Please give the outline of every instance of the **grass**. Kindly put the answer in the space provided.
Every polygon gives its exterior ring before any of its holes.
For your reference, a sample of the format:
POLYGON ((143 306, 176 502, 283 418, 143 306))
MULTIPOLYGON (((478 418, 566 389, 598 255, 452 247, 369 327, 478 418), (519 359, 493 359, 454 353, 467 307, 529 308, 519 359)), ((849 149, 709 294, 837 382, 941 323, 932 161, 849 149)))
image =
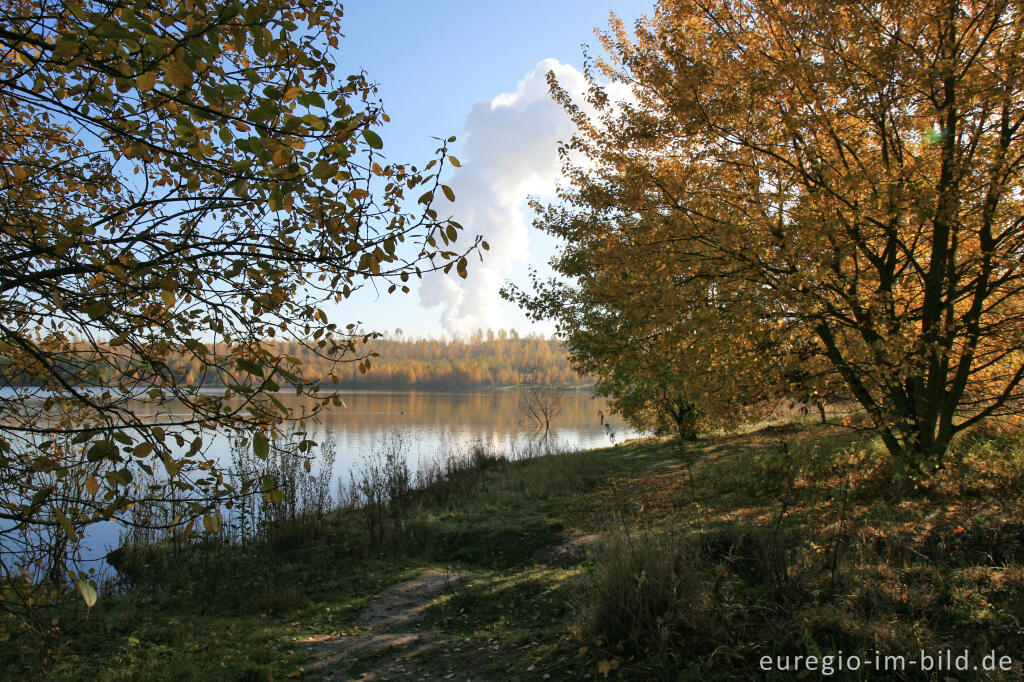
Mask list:
MULTIPOLYGON (((970 650, 975 664, 991 650, 1014 661, 1012 672, 971 671, 972 680, 1024 677, 1024 495, 1024 445, 1016 426, 986 426, 956 442, 948 468, 932 472, 901 472, 874 440, 837 426, 796 423, 684 445, 650 440, 589 452, 510 459, 479 453, 472 464, 435 477, 383 515, 382 538, 370 535, 358 509, 341 510, 314 524, 296 521, 261 542, 241 547, 212 543, 189 545, 184 555, 159 546, 124 557, 122 572, 131 589, 104 596, 89 614, 71 598, 43 657, 16 630, 0 655, 0 670, 13 679, 202 679, 269 680, 301 675, 316 662, 298 640, 320 634, 353 631, 358 610, 384 588, 427 567, 455 567, 467 577, 435 600, 418 628, 445 637, 444 669, 469 670, 486 679, 586 679, 675 680, 790 679, 794 673, 761 669, 762 656, 826 657, 839 652, 917 657, 920 651, 970 650), (562 537, 599 532, 604 542, 578 567, 538 566, 530 554, 562 537)), ((896 679, 945 679, 909 666, 887 675, 896 679)), ((353 672, 372 670, 379 654, 354 662, 353 672)), ((409 664, 433 671, 440 663, 411 655, 409 664)), ((868 671, 831 674, 835 679, 869 679, 868 671)))

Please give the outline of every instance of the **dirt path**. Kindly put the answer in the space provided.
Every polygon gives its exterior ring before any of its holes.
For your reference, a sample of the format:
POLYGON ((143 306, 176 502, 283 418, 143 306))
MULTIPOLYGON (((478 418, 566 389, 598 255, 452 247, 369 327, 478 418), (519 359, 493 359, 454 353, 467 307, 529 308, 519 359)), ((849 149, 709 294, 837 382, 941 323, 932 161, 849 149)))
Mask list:
POLYGON ((463 579, 463 574, 433 569, 422 573, 416 578, 393 585, 366 606, 357 617, 355 624, 360 627, 373 630, 382 630, 406 627, 424 618, 427 609, 437 596, 453 590, 463 579))
MULTIPOLYGON (((451 593, 466 576, 460 573, 431 568, 410 580, 392 585, 368 603, 358 615, 350 632, 318 635, 299 640, 300 644, 308 648, 313 664, 307 665, 304 680, 444 680, 482 682, 488 679, 480 673, 487 659, 462 652, 460 645, 463 641, 438 632, 417 630, 417 624, 424 619, 430 606, 446 593, 451 593)), ((585 535, 571 538, 561 543, 539 549, 530 556, 536 563, 562 567, 577 563, 600 541, 597 535, 585 535)))
POLYGON ((477 682, 482 680, 474 672, 466 670, 462 660, 458 663, 459 670, 447 664, 449 651, 458 650, 452 641, 440 633, 417 631, 414 626, 425 617, 427 610, 438 597, 454 588, 464 577, 460 574, 433 568, 414 578, 391 586, 365 606, 356 618, 354 634, 321 635, 301 640, 309 649, 316 662, 307 668, 306 680, 453 680, 477 682), (349 671, 359 659, 364 659, 355 673, 349 671))

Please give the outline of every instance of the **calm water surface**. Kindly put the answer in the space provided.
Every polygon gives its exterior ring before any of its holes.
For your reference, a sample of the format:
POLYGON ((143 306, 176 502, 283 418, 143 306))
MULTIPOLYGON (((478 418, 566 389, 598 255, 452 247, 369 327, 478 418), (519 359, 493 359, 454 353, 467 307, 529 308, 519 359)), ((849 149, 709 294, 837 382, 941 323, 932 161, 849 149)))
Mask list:
MULTIPOLYGON (((349 471, 358 470, 361 459, 375 450, 389 434, 397 432, 406 444, 407 462, 412 470, 450 450, 458 451, 477 441, 502 453, 526 446, 538 437, 535 428, 524 421, 519 409, 518 391, 484 392, 352 391, 338 393, 343 403, 341 407, 331 407, 319 416, 318 423, 307 424, 307 430, 318 443, 330 435, 337 445, 333 475, 348 480, 349 471)), ((637 435, 619 419, 609 418, 605 400, 593 397, 589 390, 566 391, 562 396, 561 413, 553 419, 550 438, 566 449, 585 449, 606 446, 637 435)), ((99 571, 107 570, 101 558, 118 544, 119 524, 103 523, 92 526, 86 536, 84 556, 99 571)), ((224 434, 211 434, 203 439, 210 444, 205 454, 225 466, 230 465, 230 442, 224 434)), ((293 396, 282 401, 297 406, 293 396)))

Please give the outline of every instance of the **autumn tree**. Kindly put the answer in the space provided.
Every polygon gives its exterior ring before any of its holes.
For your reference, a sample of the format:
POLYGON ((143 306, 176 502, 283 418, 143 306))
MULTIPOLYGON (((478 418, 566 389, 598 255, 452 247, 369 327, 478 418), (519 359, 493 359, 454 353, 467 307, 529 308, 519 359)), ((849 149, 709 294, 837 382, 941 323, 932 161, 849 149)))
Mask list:
MULTIPOLYGON (((204 456, 204 435, 217 428, 242 432, 261 456, 292 414, 273 395, 281 388, 313 394, 298 359, 278 350, 292 342, 331 360, 365 362, 360 343, 370 334, 331 320, 325 304, 343 300, 368 282, 407 292, 409 279, 438 268, 466 275, 466 253, 478 245, 453 246, 461 226, 440 214, 434 197, 454 197, 437 179, 447 163, 457 165, 442 142, 436 157, 420 168, 385 158, 379 128, 387 119, 365 74, 342 75, 336 70, 342 18, 340 5, 322 0, 92 1, 10 0, 0 8, 0 534, 4 590, 49 572, 61 582, 63 562, 88 524, 124 516, 136 497, 153 495, 136 483, 140 473, 161 475, 186 511, 174 522, 189 525, 201 515, 207 531, 220 526, 215 501, 243 492, 228 487, 217 464, 204 456), (197 388, 212 374, 223 390, 201 394, 197 388), (38 532, 60 540, 39 556, 38 532), (189 366, 191 374, 176 371, 171 359, 189 366)), ((89 602, 95 594, 85 581, 78 584, 89 602)))
POLYGON ((693 439, 702 430, 734 424, 742 416, 744 407, 767 395, 764 376, 770 367, 764 345, 771 336, 766 312, 723 280, 716 283, 697 272, 686 272, 686 256, 692 247, 673 238, 673 219, 650 216, 639 218, 625 214, 611 203, 590 215, 559 204, 542 211, 538 221, 547 231, 566 239, 566 246, 553 266, 561 277, 543 281, 534 277, 532 293, 509 286, 502 292, 528 310, 535 319, 555 319, 559 336, 564 339, 573 367, 580 373, 596 377, 595 393, 607 397, 611 408, 639 430, 670 434, 682 441, 693 439))
POLYGON ((554 90, 579 127, 566 149, 570 163, 564 198, 582 223, 645 216, 653 230, 670 218, 673 230, 665 239, 641 242, 647 253, 656 253, 666 239, 681 246, 679 268, 710 283, 744 282, 734 288, 771 301, 768 309, 827 361, 867 413, 888 449, 913 467, 941 465, 953 435, 990 416, 1019 411, 1024 364, 1022 274, 1023 104, 1024 8, 1017 2, 860 3, 663 0, 632 34, 619 22, 603 35, 604 55, 591 68, 589 102, 573 102, 562 90, 554 90))

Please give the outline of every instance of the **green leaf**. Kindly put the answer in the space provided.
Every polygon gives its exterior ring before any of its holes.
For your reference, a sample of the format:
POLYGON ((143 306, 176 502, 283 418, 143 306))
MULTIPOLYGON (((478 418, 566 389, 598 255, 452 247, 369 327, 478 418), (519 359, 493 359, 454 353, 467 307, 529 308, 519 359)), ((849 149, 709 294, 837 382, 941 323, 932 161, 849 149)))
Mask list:
POLYGON ((266 459, 269 454, 269 442, 265 434, 261 432, 256 432, 253 437, 253 451, 256 456, 261 459, 266 459))
POLYGON ((268 198, 268 206, 273 211, 278 211, 281 209, 283 202, 283 196, 280 190, 274 189, 268 198))
POLYGON ((42 504, 49 496, 53 492, 53 487, 44 487, 34 494, 31 501, 31 506, 34 508, 39 508, 42 504))
POLYGON ((118 448, 113 442, 106 440, 101 440, 95 442, 86 453, 87 462, 95 462, 107 459, 116 462, 122 461, 118 448))
POLYGON ((381 149, 383 146, 383 141, 375 132, 369 129, 364 129, 362 136, 370 147, 376 149, 381 149))
POLYGON ((301 119, 317 131, 322 131, 326 130, 326 124, 323 118, 320 117, 313 114, 306 114, 301 119))
POLYGON ((132 482, 133 476, 127 468, 121 468, 123 469, 108 472, 106 475, 107 480, 120 485, 127 485, 132 482))
POLYGON ((313 167, 313 176, 318 179, 326 179, 332 177, 337 173, 338 167, 336 164, 331 164, 325 160, 321 160, 313 167))
POLYGON ((248 373, 262 378, 264 375, 261 363, 242 358, 241 358, 236 361, 238 368, 248 373))
POLYGON ((321 109, 325 108, 325 103, 322 96, 315 92, 307 92, 298 97, 298 101, 302 106, 321 108, 321 109))
POLYGON ((152 443, 144 441, 144 442, 138 444, 133 450, 133 454, 135 457, 142 458, 146 457, 153 451, 154 447, 152 443))
POLYGON ((183 61, 175 57, 169 60, 166 65, 165 69, 167 80, 181 89, 187 89, 192 86, 194 74, 191 68, 183 61))
POLYGON ((209 350, 206 345, 194 339, 189 339, 185 341, 185 347, 200 356, 206 356, 209 350))
POLYGON ((83 306, 83 311, 88 314, 89 318, 94 320, 99 318, 107 312, 108 308, 108 304, 104 301, 97 301, 83 306))
POLYGON ((227 99, 236 100, 240 100, 244 98, 246 91, 242 86, 233 83, 225 85, 221 88, 221 94, 227 99))
POLYGON ((81 47, 80 38, 76 35, 63 35, 56 44, 53 51, 53 56, 57 59, 63 59, 78 54, 81 47))

